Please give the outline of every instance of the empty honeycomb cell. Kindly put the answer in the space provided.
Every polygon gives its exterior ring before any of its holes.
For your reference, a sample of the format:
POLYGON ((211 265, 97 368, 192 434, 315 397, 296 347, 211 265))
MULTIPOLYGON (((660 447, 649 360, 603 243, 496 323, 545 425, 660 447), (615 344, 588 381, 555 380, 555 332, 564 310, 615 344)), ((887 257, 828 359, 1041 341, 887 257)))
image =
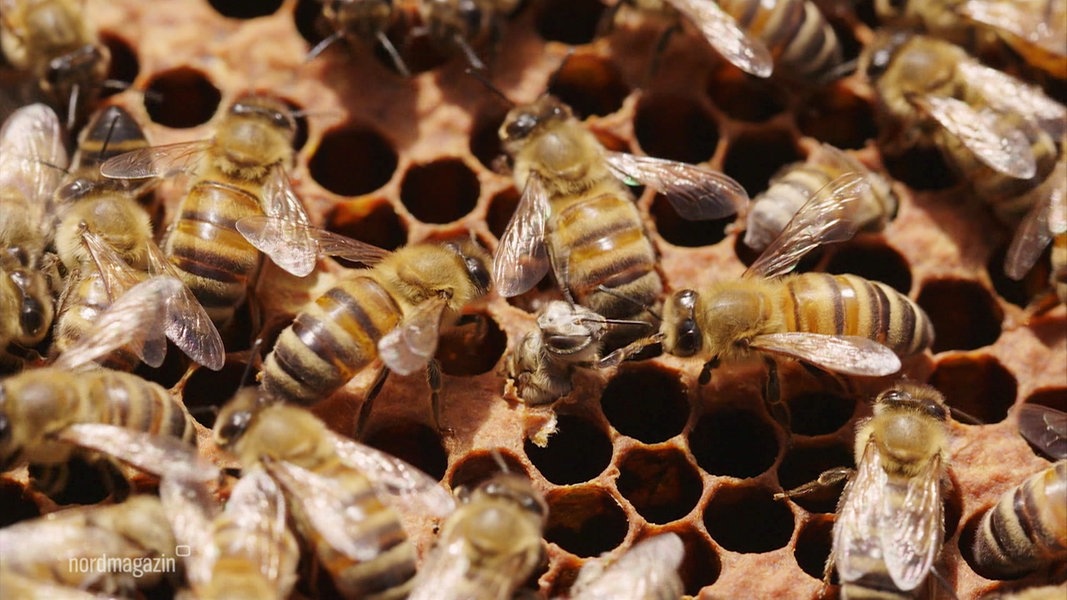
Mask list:
POLYGON ((172 128, 188 128, 206 123, 215 114, 221 100, 221 93, 202 71, 187 67, 177 67, 154 75, 147 87, 144 100, 146 111, 153 122, 172 128))
POLYGON ((863 148, 867 140, 876 137, 877 131, 873 117, 873 108, 868 100, 858 97, 844 86, 836 85, 828 85, 813 94, 796 111, 797 124, 802 133, 842 149, 858 149, 863 148))
MULTIPOLYGON (((794 557, 797 563, 803 571, 812 577, 822 581, 826 564, 831 552, 833 520, 828 517, 818 517, 807 521, 799 529, 794 549, 794 557)), ((837 584, 836 572, 832 572, 831 583, 837 584)))
POLYGON ((607 59, 591 54, 575 54, 568 57, 550 82, 548 91, 570 106, 575 114, 580 119, 593 115, 601 116, 613 113, 620 108, 629 91, 617 67, 607 59))
POLYGON ((508 160, 503 151, 499 134, 499 129, 507 115, 507 110, 502 107, 495 107, 483 110, 475 116, 468 141, 470 152, 488 169, 495 171, 500 171, 501 161, 508 160))
POLYGON ((163 362, 159 367, 151 367, 143 363, 138 364, 134 373, 143 378, 155 382, 166 388, 171 388, 179 381, 186 372, 189 362, 180 350, 172 345, 168 345, 168 349, 163 362))
POLYGON ((446 328, 441 332, 435 357, 439 362, 444 373, 455 376, 475 376, 488 372, 494 368, 503 354, 507 344, 507 337, 496 322, 489 315, 482 313, 462 315, 460 320, 455 326, 446 328))
POLYGON ((751 486, 718 487, 708 504, 703 516, 705 526, 712 539, 725 549, 741 553, 762 553, 785 547, 791 539, 794 527, 793 515, 786 503, 774 499, 771 491, 761 487, 751 486))
POLYGON ((0 512, 0 527, 4 527, 21 521, 38 517, 41 513, 26 487, 19 483, 5 478, 0 478, 0 506, 4 506, 4 510, 0 512))
POLYGON ((833 274, 844 274, 849 273, 884 283, 904 294, 908 294, 912 284, 912 277, 908 263, 897 251, 885 244, 884 240, 877 236, 864 236, 843 244, 832 246, 832 252, 824 270, 833 274))
POLYGON ((319 22, 321 17, 323 4, 321 0, 298 0, 293 12, 294 22, 297 31, 303 39, 313 46, 326 37, 326 35, 320 27, 319 22))
POLYGON ((335 203, 326 217, 325 227, 330 231, 389 250, 396 250, 405 244, 407 236, 406 229, 390 203, 380 199, 367 199, 335 203))
POLYGON ((498 461, 502 460, 508 472, 523 476, 529 476, 525 468, 517 457, 505 450, 498 449, 495 457, 493 452, 482 450, 475 451, 468 454, 454 466, 449 481, 449 486, 453 489, 464 487, 472 489, 502 471, 501 467, 498 461))
POLYGON ((1067 412, 1067 387, 1048 387, 1035 390, 1023 401, 1027 404, 1034 404, 1049 407, 1063 412, 1067 412))
POLYGON ((661 194, 657 194, 654 198, 650 209, 650 213, 655 223, 657 233, 667 242, 677 246, 686 247, 698 247, 714 245, 726 237, 725 228, 737 218, 733 215, 720 219, 700 221, 687 220, 679 216, 668 200, 661 194))
POLYGON ((536 23, 536 30, 543 39, 574 45, 587 43, 594 39, 606 6, 598 0, 547 0, 540 5, 536 23))
POLYGON ((619 462, 619 476, 615 484, 619 491, 649 523, 663 524, 683 518, 695 507, 702 493, 702 481, 697 469, 681 451, 675 448, 663 449, 653 449, 637 447, 625 454, 619 462))
POLYGON ((402 202, 415 218, 425 223, 450 223, 469 213, 474 208, 480 193, 480 184, 476 175, 462 160, 450 158, 424 164, 412 165, 405 174, 401 185, 400 196, 402 202))
POLYGON ((282 0, 208 0, 208 3, 220 14, 226 17, 237 19, 249 19, 271 15, 282 5, 282 0))
MULTIPOLYGON (((122 37, 106 33, 102 33, 100 37, 102 42, 107 46, 110 56, 107 79, 125 86, 132 85, 140 71, 139 61, 135 49, 122 37)), ((119 90, 111 90, 116 92, 119 90)))
POLYGON ((606 432, 602 428, 587 420, 573 415, 561 414, 558 418, 558 432, 548 439, 548 446, 541 448, 528 439, 524 446, 528 458, 547 480, 558 485, 566 485, 579 483, 591 480, 601 473, 611 462, 612 446, 606 432))
POLYGON ((504 232, 514 213, 520 199, 520 194, 516 188, 510 186, 492 196, 488 207, 486 219, 490 231, 498 240, 502 237, 504 232))
POLYGON ((950 350, 970 350, 993 344, 1000 335, 1003 311, 989 291, 977 281, 958 279, 940 279, 927 282, 922 286, 916 301, 931 319, 935 333, 935 338, 932 349, 935 353, 950 350))
MULTIPOLYGON (((824 445, 798 445, 793 446, 785 455, 778 469, 778 480, 784 491, 792 490, 817 479, 824 472, 832 468, 845 467, 854 467, 853 448, 842 444, 824 445)), ((843 481, 839 484, 830 486, 821 486, 806 494, 793 496, 790 499, 810 513, 832 513, 836 510, 838 499, 843 488, 843 481)))
POLYGON ((899 156, 883 154, 883 163, 888 173, 894 178, 905 184, 913 190, 943 190, 957 184, 957 178, 948 167, 941 153, 934 148, 916 147, 899 156))
POLYGON ((349 127, 332 129, 326 132, 308 163, 310 175, 323 188, 342 196, 356 196, 371 192, 385 185, 392 177, 397 167, 398 155, 392 143, 373 128, 355 125, 349 127))
POLYGON ((30 465, 28 471, 37 488, 47 492, 48 496, 58 505, 81 504, 89 505, 99 503, 111 496, 116 499, 124 498, 129 492, 129 486, 115 466, 106 461, 91 462, 82 456, 74 455, 63 465, 59 466, 63 473, 57 477, 57 472, 50 468, 30 465), (51 487, 52 484, 45 482, 54 482, 56 487, 51 487))
POLYGON ((750 196, 754 196, 767 188, 770 177, 784 165, 799 161, 803 158, 798 149, 793 134, 785 129, 774 129, 746 132, 733 141, 727 150, 723 170, 743 185, 750 196))
POLYGON ((221 406, 235 394, 240 387, 254 384, 254 372, 249 374, 246 362, 228 361, 218 372, 205 368, 198 368, 188 378, 183 388, 183 397, 187 407, 196 420, 208 428, 213 428, 216 412, 213 408, 221 406))
POLYGON ((676 374, 653 366, 627 366, 616 374, 604 389, 601 398, 602 409, 609 422, 617 431, 646 443, 662 442, 682 432, 689 414, 686 390, 676 374))
POLYGON ((545 530, 545 539, 580 557, 594 557, 611 550, 620 544, 625 537, 628 527, 626 515, 616 499, 601 487, 587 486, 551 490, 546 495, 549 512, 545 530))
POLYGON ((754 77, 724 62, 710 79, 707 88, 707 93, 715 105, 732 118, 743 121, 754 122, 763 122, 786 110, 789 95, 776 81, 754 77))
MULTIPOLYGON (((930 376, 929 383, 943 393, 949 406, 977 419, 982 423, 989 424, 1000 422, 1007 416, 1007 411, 1015 402, 1018 387, 1016 377, 995 358, 987 355, 967 354, 963 355, 945 357, 939 360, 934 371, 930 376)), ((961 415, 958 420, 965 420, 966 416, 961 415)))
POLYGON ((690 448, 699 466, 712 475, 728 476, 740 478, 754 477, 766 471, 775 462, 779 449, 774 426, 757 414, 747 410, 725 409, 703 414, 688 436, 690 448))
POLYGON ((698 163, 708 160, 714 154, 719 141, 718 129, 711 115, 694 96, 680 94, 646 92, 640 97, 634 118, 634 132, 642 150, 650 156, 691 163, 698 163))
POLYGON ((408 421, 394 421, 393 423, 373 431, 362 442, 395 456, 411 464, 437 480, 443 479, 447 466, 447 455, 443 446, 441 436, 437 430, 420 423, 408 421))
POLYGON ((803 393, 789 399, 788 404, 791 416, 791 430, 794 435, 815 436, 833 433, 837 431, 851 419, 855 406, 855 399, 837 394, 823 391, 803 393))
POLYGON ((987 262, 986 266, 993 288, 1001 298, 1017 306, 1026 307, 1037 298, 1052 291, 1049 282, 1051 268, 1050 261, 1051 246, 1047 247, 1023 279, 1017 281, 1010 278, 1004 273, 1004 262, 1008 244, 1003 244, 993 253, 987 262))
POLYGON ((697 596, 702 588, 712 584, 717 580, 721 572, 722 565, 717 553, 713 547, 701 533, 693 529, 687 528, 675 531, 682 539, 685 553, 682 563, 678 570, 684 585, 684 590, 687 595, 697 596))

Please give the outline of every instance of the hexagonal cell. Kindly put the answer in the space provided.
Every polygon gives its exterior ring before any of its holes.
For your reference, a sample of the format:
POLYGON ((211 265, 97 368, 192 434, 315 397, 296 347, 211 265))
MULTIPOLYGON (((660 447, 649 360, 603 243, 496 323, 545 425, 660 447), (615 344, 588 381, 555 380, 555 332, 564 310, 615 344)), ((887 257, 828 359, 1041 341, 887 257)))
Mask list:
POLYGON ((220 14, 226 17, 237 19, 250 19, 270 15, 277 11, 282 4, 282 0, 208 0, 208 3, 220 14))
POLYGON ((153 122, 172 128, 188 128, 203 124, 212 118, 218 108, 221 98, 221 92, 203 72, 189 67, 179 67, 155 74, 146 89, 144 103, 148 114, 153 122))
POLYGON ((960 410, 986 424, 1001 422, 1007 415, 1007 411, 1015 402, 1017 391, 1017 381, 1013 374, 995 358, 987 355, 963 355, 947 357, 940 359, 928 382, 943 393, 949 406, 960 410))
POLYGON ((774 426, 759 415, 747 410, 724 409, 702 415, 688 437, 690 448, 699 466, 712 475, 727 476, 742 478, 755 477, 770 468, 777 456, 779 448, 774 426))
POLYGON ((1004 243, 993 253, 985 265, 994 289, 999 296, 1008 302, 1021 307, 1027 307, 1033 300, 1050 291, 1049 279, 1051 272, 1050 256, 1051 246, 1047 247, 1031 269, 1021 280, 1013 280, 1004 273, 1004 263, 1008 245, 1004 243))
POLYGON ((335 203, 326 216, 325 227, 330 231, 389 250, 396 250, 406 243, 407 233, 403 223, 390 204, 383 200, 375 198, 335 203))
POLYGON ((970 350, 993 344, 1000 335, 1003 311, 986 288, 977 281, 958 279, 941 279, 927 282, 922 287, 916 300, 931 319, 936 334, 932 349, 935 353, 947 350, 970 350))
POLYGON ((909 265, 902 255, 884 243, 882 239, 870 235, 843 244, 832 246, 833 252, 825 267, 825 271, 834 274, 844 274, 849 273, 884 283, 904 294, 909 294, 912 283, 912 278, 909 265))
POLYGON ((255 373, 249 371, 247 362, 228 361, 221 370, 216 372, 206 368, 199 368, 190 375, 183 388, 183 399, 191 415, 202 425, 210 429, 214 426, 217 409, 231 398, 240 387, 254 384, 255 373))
POLYGON ((545 539, 580 557, 593 557, 613 549, 624 540, 628 527, 626 516, 616 499, 601 488, 590 486, 581 486, 573 488, 551 490, 546 496, 549 512, 545 530, 545 539))
POLYGON ((570 56, 553 77, 549 84, 548 92, 568 104, 579 119, 594 115, 602 116, 613 113, 620 108, 629 91, 617 67, 607 59, 591 54, 575 54, 570 56))
POLYGON ((448 485, 453 489, 464 487, 472 489, 502 471, 498 460, 502 460, 508 472, 521 475, 528 476, 526 469, 518 458, 508 451, 503 449, 496 449, 494 457, 494 452, 483 450, 473 451, 467 454, 454 466, 448 485))
POLYGON ((650 210, 658 234, 667 242, 677 246, 686 247, 698 247, 714 245, 726 238, 725 228, 737 218, 730 216, 720 219, 701 221, 686 220, 679 215, 662 194, 655 194, 650 210))
POLYGON ((462 316, 459 322, 453 327, 444 328, 441 332, 435 357, 440 363, 444 373, 455 376, 473 376, 486 373, 493 369, 503 354, 507 344, 507 337, 492 317, 483 313, 474 313, 462 316))
POLYGON ((440 434, 434 429, 420 423, 398 421, 370 433, 363 442, 408 462, 430 476, 439 480, 443 479, 447 466, 447 454, 444 448, 440 434))
POLYGON ((786 110, 788 102, 788 93, 778 82, 768 79, 757 78, 724 63, 722 68, 717 69, 708 83, 707 92, 713 103, 729 116, 738 120, 752 122, 763 122, 786 110))
POLYGON ((900 156, 888 155, 883 155, 883 163, 887 171, 891 176, 914 190, 943 190, 956 184, 958 180, 946 163, 942 155, 934 148, 913 148, 900 156))
POLYGON ((775 129, 746 132, 733 141, 728 148, 723 169, 726 173, 742 184, 751 197, 767 188, 770 177, 784 165, 799 161, 803 158, 796 145, 792 131, 775 129))
POLYGON ((1047 387, 1040 388, 1031 393, 1024 401, 1025 404, 1034 404, 1049 407, 1063 412, 1067 412, 1067 387, 1047 387))
POLYGON ((661 442, 681 433, 690 413, 685 390, 677 374, 652 366, 627 366, 614 376, 604 389, 601 398, 602 409, 610 424, 621 433, 647 443, 661 442))
POLYGON ((0 527, 6 527, 15 523, 40 516, 40 510, 24 486, 14 481, 4 478, 0 478, 0 504, 6 508, 0 514, 0 527))
POLYGON ((705 526, 712 539, 725 549, 741 553, 763 553, 785 547, 790 541, 794 526, 793 516, 787 504, 773 499, 773 492, 762 487, 748 486, 724 487, 719 488, 709 501, 703 516, 705 526))
POLYGON ((492 171, 497 171, 501 160, 507 160, 501 144, 499 129, 507 115, 507 110, 501 107, 485 109, 475 116, 468 143, 471 152, 483 166, 492 171))
POLYGON ((721 572, 722 565, 717 553, 713 547, 700 532, 689 528, 674 531, 680 536, 683 542, 685 553, 682 563, 678 571, 683 581, 684 590, 687 595, 697 596, 702 588, 712 584, 717 580, 721 572))
POLYGON ((702 482, 696 467, 690 463, 688 457, 676 448, 659 449, 635 448, 623 456, 618 465, 620 474, 615 484, 619 491, 649 523, 663 524, 683 518, 695 507, 702 493, 702 482))
POLYGON ((641 95, 637 105, 633 123, 634 133, 642 150, 650 156, 691 163, 698 163, 708 160, 715 152, 719 139, 718 129, 711 114, 692 96, 680 94, 650 92, 641 95))
POLYGON ((390 141, 374 129, 357 125, 327 131, 308 162, 308 167, 311 177, 322 187, 342 196, 356 196, 371 192, 385 185, 392 177, 397 167, 397 152, 390 141))
MULTIPOLYGON (((778 480, 784 491, 792 490, 817 479, 824 471, 839 467, 855 467, 852 448, 838 444, 817 446, 797 445, 787 452, 778 468, 778 480)), ((839 485, 821 487, 808 494, 794 496, 790 499, 810 513, 834 513, 844 484, 843 480, 839 485)))
POLYGON ((467 214, 474 208, 480 193, 480 183, 474 172, 460 159, 450 158, 429 163, 410 166, 404 175, 400 191, 401 201, 414 217, 425 223, 435 223, 440 224, 452 222, 467 214))
MULTIPOLYGON (((800 527, 794 549, 794 557, 801 569, 812 577, 822 581, 826 564, 832 549, 832 536, 833 520, 827 517, 823 517, 807 521, 800 527)), ((832 572, 831 583, 836 585, 837 581, 836 570, 832 572)))
POLYGON ((847 423, 853 415, 856 403, 854 398, 823 391, 802 393, 787 400, 791 416, 791 425, 792 433, 797 435, 814 436, 829 434, 837 431, 847 423))
POLYGON ((163 362, 159 367, 151 367, 143 363, 138 364, 134 372, 139 376, 147 380, 157 383, 166 388, 171 388, 181 379, 189 366, 189 362, 182 352, 172 345, 168 345, 168 349, 163 362))
POLYGON ((605 5, 597 0, 548 0, 540 5, 535 28, 543 39, 573 45, 586 44, 594 39, 605 5))
POLYGON ((49 498, 60 505, 80 504, 89 505, 99 503, 111 496, 116 499, 123 499, 129 492, 129 485, 113 464, 105 461, 90 462, 81 456, 74 455, 65 464, 54 467, 42 467, 30 464, 28 471, 33 485, 38 489, 46 491, 49 498))
POLYGON ((867 99, 860 98, 841 85, 829 85, 815 92, 796 112, 797 125, 804 134, 843 149, 858 149, 863 147, 868 139, 874 138, 878 133, 873 116, 873 108, 867 99))
POLYGON ((599 426, 585 419, 573 415, 561 414, 558 418, 558 432, 550 438, 546 447, 541 448, 528 439, 523 446, 529 459, 547 480, 558 485, 566 485, 579 483, 591 480, 601 473, 611 463, 612 445, 607 433, 599 426))
POLYGON ((501 238, 520 200, 521 195, 516 188, 510 186, 492 196, 488 207, 486 219, 487 225, 490 231, 497 239, 501 238))
MULTIPOLYGON (((100 39, 108 47, 110 58, 107 79, 124 84, 131 85, 138 76, 140 67, 135 48, 123 38, 117 35, 106 33, 100 34, 100 39)), ((120 90, 109 90, 105 88, 104 94, 116 93, 120 90)))

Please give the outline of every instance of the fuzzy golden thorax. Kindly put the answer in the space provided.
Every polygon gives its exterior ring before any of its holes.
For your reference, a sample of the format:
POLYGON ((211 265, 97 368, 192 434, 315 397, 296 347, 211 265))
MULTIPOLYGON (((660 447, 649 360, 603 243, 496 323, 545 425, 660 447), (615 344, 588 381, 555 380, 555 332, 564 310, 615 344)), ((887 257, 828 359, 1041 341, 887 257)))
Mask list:
POLYGON ((289 161, 293 156, 292 144, 296 130, 296 123, 291 110, 282 101, 263 96, 248 96, 235 102, 217 128, 215 141, 220 151, 218 157, 218 168, 227 174, 246 179, 258 179, 264 177, 271 168, 289 161))
POLYGON ((81 235, 83 225, 91 232, 99 236, 129 264, 138 269, 146 269, 146 245, 153 239, 151 224, 147 213, 130 197, 124 194, 111 192, 78 201, 70 207, 57 228, 55 242, 60 257, 69 271, 92 260, 81 235))
POLYGON ((914 475, 923 469, 928 462, 936 457, 941 457, 943 461, 947 445, 947 424, 948 412, 941 394, 932 387, 903 381, 893 388, 880 394, 875 402, 873 416, 861 424, 856 439, 856 455, 859 460, 869 440, 873 440, 882 457, 882 464, 888 473, 907 477, 914 475))
POLYGON ((463 240, 444 244, 424 244, 402 248, 382 261, 375 270, 381 283, 390 289, 395 299, 412 305, 416 305, 430 298, 441 297, 446 299, 449 310, 456 311, 487 293, 489 287, 490 255, 474 242, 463 240))
POLYGON ((717 284, 702 293, 684 290, 673 295, 664 308, 665 337, 664 349, 669 353, 681 356, 699 355, 708 358, 735 359, 747 354, 747 341, 757 335, 778 331, 780 327, 770 305, 770 284, 761 280, 750 279, 717 284))

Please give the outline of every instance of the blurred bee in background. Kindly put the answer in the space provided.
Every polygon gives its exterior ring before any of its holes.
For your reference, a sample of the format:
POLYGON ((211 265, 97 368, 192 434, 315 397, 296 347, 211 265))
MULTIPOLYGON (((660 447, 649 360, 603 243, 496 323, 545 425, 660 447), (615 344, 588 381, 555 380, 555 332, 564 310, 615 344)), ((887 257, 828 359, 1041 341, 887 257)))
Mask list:
POLYGON ((819 190, 796 214, 781 234, 747 270, 740 281, 723 281, 702 292, 686 289, 674 293, 665 304, 660 332, 605 357, 604 364, 614 364, 644 345, 661 341, 665 352, 682 357, 697 356, 708 357, 699 380, 705 384, 722 361, 741 360, 754 352, 763 355, 769 373, 766 403, 773 416, 787 428, 790 421, 787 407, 779 399, 775 356, 797 359, 821 369, 849 376, 886 376, 901 369, 900 357, 918 354, 933 344, 933 329, 929 318, 913 301, 883 283, 851 275, 811 273, 778 277, 792 269, 805 254, 821 244, 852 238, 857 224, 853 216, 859 200, 870 191, 865 178, 857 173, 845 173, 819 190))
POLYGON ((1033 404, 1024 404, 1018 410, 1018 426, 1020 434, 1034 447, 1052 460, 1060 460, 1067 459, 1067 413, 1046 406, 1033 404))
POLYGON ((345 598, 400 597, 409 591, 415 572, 415 550, 398 519, 398 510, 428 518, 448 516, 455 507, 454 500, 437 482, 404 461, 338 435, 307 410, 287 404, 269 403, 256 388, 245 388, 223 408, 215 425, 215 442, 234 453, 247 471, 259 463, 279 484, 299 532, 331 576, 336 587, 345 598))
POLYGON ((464 496, 463 503, 442 523, 440 536, 419 569, 410 598, 414 600, 430 600, 443 597, 485 600, 508 600, 543 560, 542 537, 549 510, 543 496, 526 477, 505 472, 497 474, 464 496))
POLYGON ((479 70, 485 70, 486 66, 474 48, 488 45, 494 53, 499 45, 502 33, 502 21, 518 8, 519 0, 419 0, 418 7, 422 25, 416 32, 421 29, 437 47, 447 51, 459 51, 464 57, 470 67, 479 70))
POLYGON ((1067 155, 1061 151, 1057 164, 1046 181, 1030 192, 1029 196, 1036 196, 1033 206, 1018 226, 1005 256, 1004 269, 1009 278, 1022 280, 1041 256, 1048 245, 1052 244, 1050 256, 1050 284, 1059 303, 1067 303, 1067 155))
POLYGON ((684 557, 684 546, 680 537, 673 533, 664 533, 644 539, 634 545, 613 561, 603 558, 589 559, 583 565, 568 596, 574 600, 591 600, 607 598, 629 598, 633 600, 672 600, 684 596, 684 586, 678 571, 684 557))
POLYGON ((316 256, 312 241, 303 237, 303 229, 295 226, 308 224, 309 220, 288 179, 287 168, 293 158, 292 141, 297 127, 293 113, 282 100, 260 95, 249 95, 236 100, 221 119, 212 139, 146 148, 117 156, 102 163, 101 172, 105 177, 120 179, 139 179, 183 173, 195 173, 195 180, 178 206, 177 217, 167 233, 163 248, 167 256, 220 331, 231 321, 237 308, 244 300, 259 267, 260 252, 236 231, 234 224, 243 217, 267 215, 295 225, 275 230, 286 239, 279 247, 288 251, 270 256, 278 266, 301 278, 314 271, 316 256))
POLYGON ((1003 494, 996 503, 982 514, 974 540, 973 553, 976 567, 983 576, 999 578, 1014 578, 1067 559, 1067 459, 1062 459, 1045 470, 1031 476, 1019 485, 1003 494))
POLYGON ((60 283, 55 257, 46 251, 52 236, 52 197, 63 176, 67 163, 67 154, 62 141, 61 127, 55 112, 43 104, 34 104, 16 110, 4 123, 0 133, 0 206, 3 216, 0 220, 0 371, 13 371, 21 367, 26 353, 44 340, 50 328, 54 314, 54 294, 60 283))
POLYGON ((0 529, 0 550, 4 557, 0 572, 0 588, 4 590, 10 577, 16 586, 20 580, 36 595, 11 597, 41 597, 54 598, 65 589, 100 592, 108 594, 132 594, 138 589, 148 589, 159 583, 166 572, 176 571, 175 540, 159 498, 147 495, 136 495, 119 504, 70 508, 0 529), (133 569, 96 568, 91 565, 108 560, 123 561, 127 564, 169 565, 171 569, 147 568, 137 574, 133 569))
POLYGON ((36 80, 41 92, 49 99, 51 104, 64 112, 68 129, 73 130, 76 123, 94 104, 105 82, 110 63, 110 51, 99 40, 85 13, 83 3, 76 0, 1 0, 0 46, 7 61, 18 69, 28 72, 36 80))
MULTIPOLYGON (((58 302, 53 351, 60 354, 97 325, 100 313, 136 284, 152 275, 168 275, 178 279, 178 273, 155 243, 148 215, 136 200, 137 190, 126 186, 124 181, 101 178, 98 166, 112 156, 148 146, 142 130, 130 114, 120 107, 112 106, 96 114, 83 133, 72 169, 77 175, 58 191, 60 219, 54 244, 67 272, 66 286, 58 302)), ((180 292, 157 307, 166 313, 164 327, 167 335, 195 361, 215 370, 221 369, 225 360, 222 340, 207 314, 184 284, 180 292)), ((133 370, 137 361, 146 358, 120 348, 111 358, 109 366, 123 370, 133 370)), ((152 351, 161 362, 165 343, 161 335, 152 351)), ((156 357, 150 356, 148 362, 156 362, 156 357)))
POLYGON ((831 554, 826 566, 824 581, 828 584, 831 571, 835 567, 842 585, 842 598, 908 597, 924 583, 943 546, 944 526, 942 498, 943 480, 946 476, 948 439, 948 409, 940 392, 929 386, 908 382, 902 382, 876 397, 873 416, 859 423, 855 443, 856 470, 836 469, 823 473, 817 481, 777 495, 778 499, 800 495, 847 478, 848 482, 841 496, 833 529, 831 554))
POLYGON ((879 174, 871 172, 852 156, 828 144, 823 144, 810 154, 805 162, 786 165, 770 181, 768 189, 754 198, 747 214, 744 243, 755 251, 763 251, 782 231, 798 210, 820 189, 834 179, 848 172, 861 173, 867 180, 870 189, 860 197, 854 218, 859 229, 879 232, 896 213, 898 200, 888 180, 879 174))
POLYGON ((657 266, 657 253, 627 183, 645 184, 664 194, 682 217, 692 220, 716 219, 737 212, 749 199, 743 187, 725 174, 685 163, 607 151, 560 100, 545 96, 531 104, 512 108, 498 132, 506 150, 514 159, 515 183, 523 191, 515 213, 503 232, 493 262, 493 281, 501 297, 513 297, 530 289, 551 269, 566 299, 610 319, 642 321, 644 327, 619 329, 621 340, 608 340, 608 346, 624 344, 656 326, 649 321, 648 309, 656 309, 665 287, 657 266))
MULTIPOLYGON (((374 268, 352 271, 295 317, 294 322, 280 334, 273 350, 265 359, 261 377, 267 395, 307 406, 332 394, 379 357, 389 370, 404 376, 428 368, 435 421, 440 424, 437 392, 440 386, 438 370, 434 360, 440 329, 456 321, 462 308, 486 294, 490 286, 488 254, 473 241, 463 240, 441 244, 422 244, 404 247, 392 253, 321 229, 307 227, 306 232, 321 253, 345 258, 374 268)), ((237 228, 258 247, 268 252, 273 245, 286 243, 274 231, 289 224, 266 218, 247 218, 239 222, 237 228)), ((361 431, 374 398, 385 379, 380 379, 364 402, 359 419, 361 431)))
POLYGON ((387 30, 396 18, 396 10, 393 0, 319 0, 322 4, 322 27, 331 33, 312 48, 305 59, 309 61, 317 57, 330 46, 342 40, 351 48, 361 45, 376 43, 389 55, 397 71, 407 78, 411 73, 398 51, 386 34, 387 30))

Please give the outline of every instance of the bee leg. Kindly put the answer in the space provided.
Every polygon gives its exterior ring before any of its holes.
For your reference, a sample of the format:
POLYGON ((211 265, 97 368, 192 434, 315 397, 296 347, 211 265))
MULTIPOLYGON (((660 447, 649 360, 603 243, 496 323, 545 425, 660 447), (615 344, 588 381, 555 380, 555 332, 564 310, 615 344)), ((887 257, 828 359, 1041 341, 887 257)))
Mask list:
POLYGON ((782 401, 780 381, 777 363, 773 358, 765 356, 764 360, 767 370, 767 377, 764 389, 764 402, 768 412, 787 432, 791 432, 791 414, 788 405, 782 401))
POLYGON ((777 493, 773 496, 775 500, 780 500, 807 495, 825 488, 833 486, 843 481, 850 479, 855 473, 854 469, 847 467, 836 467, 827 470, 820 474, 816 480, 807 483, 790 490, 777 493))
POLYGON ((663 31, 659 38, 655 47, 652 53, 652 57, 645 77, 647 86, 647 82, 651 82, 658 71, 660 60, 667 47, 670 40, 675 34, 681 32, 681 21, 677 20, 663 31))
POLYGON ((442 380, 440 363, 435 359, 431 359, 427 365, 426 373, 427 381, 431 390, 431 404, 434 421, 435 426, 438 432, 444 435, 452 435, 453 431, 449 428, 442 427, 441 413, 440 392, 442 385, 442 380))
POLYGON ((707 385, 711 380, 713 370, 719 367, 720 363, 720 359, 718 356, 714 356, 704 364, 698 377, 698 383, 701 385, 707 385))
POLYGON ((362 439, 365 429, 371 410, 374 401, 381 391, 389 374, 389 369, 383 366, 380 369, 361 407, 357 420, 355 431, 355 439, 362 439))
POLYGON ((398 72, 405 77, 411 77, 411 72, 395 47, 383 31, 379 31, 377 35, 377 39, 381 47, 386 51, 398 72))

